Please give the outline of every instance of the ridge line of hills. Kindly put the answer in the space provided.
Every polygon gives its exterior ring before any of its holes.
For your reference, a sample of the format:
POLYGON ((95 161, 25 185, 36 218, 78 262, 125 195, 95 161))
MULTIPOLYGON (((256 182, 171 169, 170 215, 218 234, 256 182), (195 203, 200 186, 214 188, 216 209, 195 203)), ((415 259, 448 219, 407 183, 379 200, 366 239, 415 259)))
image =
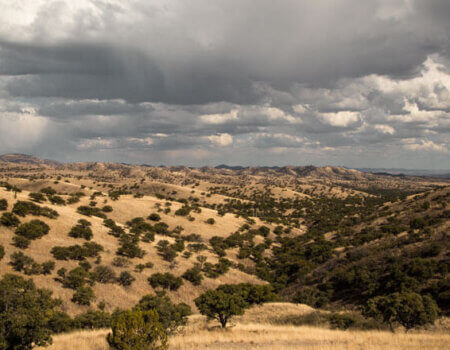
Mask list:
POLYGON ((450 178, 450 170, 430 170, 371 168, 360 168, 354 169, 341 166, 316 166, 312 165, 296 166, 289 165, 283 166, 230 166, 225 164, 221 164, 214 167, 210 166, 197 167, 179 166, 166 166, 162 165, 158 166, 143 164, 138 165, 124 163, 102 162, 74 162, 64 163, 49 159, 44 159, 31 155, 16 153, 0 154, 0 163, 23 165, 43 166, 60 169, 85 170, 94 170, 98 168, 119 170, 121 168, 125 169, 130 167, 155 168, 160 168, 178 171, 189 170, 198 170, 204 172, 231 172, 239 174, 249 174, 266 173, 264 172, 278 173, 300 177, 314 176, 315 177, 337 177, 341 176, 346 177, 366 177, 371 175, 401 177, 409 176, 450 178))

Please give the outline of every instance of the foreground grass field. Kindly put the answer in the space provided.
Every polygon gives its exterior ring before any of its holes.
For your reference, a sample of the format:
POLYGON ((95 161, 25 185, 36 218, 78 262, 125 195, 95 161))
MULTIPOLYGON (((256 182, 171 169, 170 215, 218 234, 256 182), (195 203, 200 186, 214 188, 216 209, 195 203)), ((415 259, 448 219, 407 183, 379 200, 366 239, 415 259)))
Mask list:
MULTIPOLYGON (((238 324, 234 327, 226 330, 188 327, 184 333, 170 338, 170 349, 183 350, 194 349, 198 350, 205 349, 247 349, 284 350, 297 349, 320 350, 360 350, 409 350, 413 349, 430 350, 439 350, 448 349, 450 342, 450 335, 443 333, 413 333, 409 334, 372 331, 340 331, 309 327, 279 326, 264 324, 238 324)), ((105 339, 108 330, 78 332, 56 336, 53 345, 46 349, 53 350, 76 350, 80 349, 93 350, 105 350, 109 349, 105 339)))
MULTIPOLYGON (((220 329, 216 323, 207 321, 203 316, 197 315, 191 316, 187 325, 181 334, 170 337, 170 350, 196 350, 211 349, 215 350, 238 349, 288 350, 295 349, 320 350, 422 350, 441 350, 449 348, 450 340, 450 334, 446 327, 431 331, 416 331, 409 333, 405 333, 401 330, 394 334, 387 331, 342 331, 316 327, 304 326, 281 325, 282 320, 294 315, 307 315, 315 310, 306 305, 285 303, 268 303, 264 305, 251 308, 244 316, 238 317, 231 323, 231 327, 224 330, 220 329)), ((109 330, 77 332, 56 336, 52 345, 47 350, 105 350, 109 349, 105 339, 109 330)))

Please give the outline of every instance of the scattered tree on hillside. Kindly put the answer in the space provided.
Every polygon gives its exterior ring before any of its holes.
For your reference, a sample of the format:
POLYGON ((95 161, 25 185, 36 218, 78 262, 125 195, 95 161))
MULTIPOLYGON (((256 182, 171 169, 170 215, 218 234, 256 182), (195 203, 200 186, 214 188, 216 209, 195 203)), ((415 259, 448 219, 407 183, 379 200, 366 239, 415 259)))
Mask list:
POLYGON ((205 315, 210 319, 214 319, 220 322, 222 328, 225 328, 229 320, 234 316, 244 314, 245 310, 249 305, 241 296, 227 293, 220 290, 209 290, 194 300, 195 303, 201 314, 205 315))

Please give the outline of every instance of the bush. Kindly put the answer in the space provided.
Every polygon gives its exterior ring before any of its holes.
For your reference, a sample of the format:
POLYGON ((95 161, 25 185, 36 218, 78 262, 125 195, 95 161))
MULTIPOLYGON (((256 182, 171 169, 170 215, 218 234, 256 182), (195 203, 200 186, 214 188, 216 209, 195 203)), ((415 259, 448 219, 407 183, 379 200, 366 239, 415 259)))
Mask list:
POLYGON ((2 260, 5 255, 5 250, 3 246, 4 245, 0 245, 0 261, 2 260))
POLYGON ((71 301, 79 305, 81 305, 90 306, 92 301, 95 299, 95 295, 93 290, 91 287, 87 286, 81 286, 76 289, 76 290, 72 297, 71 301))
POLYGON ((201 314, 205 315, 210 319, 215 319, 220 322, 222 328, 225 328, 229 320, 234 316, 244 314, 245 310, 249 305, 241 296, 226 293, 219 290, 209 290, 194 300, 195 303, 201 314))
POLYGON ((122 234, 120 238, 120 246, 117 251, 116 254, 130 258, 141 258, 145 255, 145 251, 140 248, 139 245, 139 239, 138 237, 126 234, 122 234))
POLYGON ((16 247, 20 249, 26 249, 30 245, 31 241, 28 239, 24 237, 16 235, 12 239, 13 243, 12 244, 16 247))
POLYGON ((56 190, 51 187, 45 187, 40 190, 40 192, 50 196, 52 195, 54 195, 58 192, 56 190))
POLYGON ((231 261, 225 258, 220 258, 218 263, 214 264, 209 263, 205 262, 203 266, 203 270, 202 270, 208 278, 216 278, 223 274, 225 274, 229 269, 232 264, 231 261))
POLYGON ((35 262, 32 258, 26 255, 21 252, 14 252, 10 257, 10 264, 15 271, 23 272, 27 275, 36 275, 42 273, 42 267, 39 263, 35 262))
POLYGON ((196 286, 201 285, 202 279, 203 281, 203 275, 202 277, 201 271, 199 267, 194 267, 185 271, 183 275, 181 276, 185 279, 189 281, 194 285, 196 286))
POLYGON ((131 262, 129 259, 122 257, 115 257, 112 262, 112 265, 118 267, 126 267, 130 266, 131 262))
POLYGON ((171 246, 167 240, 162 240, 158 242, 157 246, 158 254, 166 261, 171 262, 178 256, 177 252, 172 245, 171 246))
POLYGON ((268 237, 268 236, 270 232, 270 231, 269 227, 265 226, 260 226, 258 230, 260 234, 264 237, 268 237))
POLYGON ((209 218, 204 222, 210 225, 214 225, 215 223, 215 222, 214 218, 209 218))
POLYGON ((155 289, 159 287, 163 288, 164 289, 168 289, 174 291, 178 290, 183 284, 183 280, 179 277, 177 277, 170 273, 156 273, 152 275, 148 278, 148 280, 149 284, 155 289))
POLYGON ((153 213, 149 215, 148 219, 152 221, 160 221, 161 219, 160 215, 156 213, 153 213))
POLYGON ((187 206, 184 206, 175 211, 175 215, 180 216, 185 216, 189 215, 189 214, 191 210, 191 208, 187 206))
POLYGON ((187 321, 187 317, 191 314, 191 310, 190 306, 184 303, 177 304, 173 304, 169 297, 163 292, 157 292, 157 295, 147 295, 143 297, 136 306, 144 311, 149 310, 156 310, 159 315, 159 320, 168 334, 173 334, 181 327, 186 325, 187 321))
POLYGON ((51 314, 50 319, 48 324, 49 328, 52 332, 57 334, 59 333, 63 333, 68 332, 73 329, 74 325, 72 318, 65 312, 61 311, 56 311, 51 314))
POLYGON ((384 323, 389 325, 390 329, 394 332, 394 324, 398 323, 408 330, 414 328, 429 324, 433 324, 438 317, 439 311, 435 301, 427 295, 423 296, 413 292, 404 292, 400 293, 395 293, 385 296, 379 296, 368 300, 364 313, 367 316, 372 317, 384 323))
POLYGON ((169 233, 168 229, 168 225, 166 223, 162 222, 157 222, 153 227, 154 232, 158 234, 164 235, 168 235, 169 233))
POLYGON ((0 199, 0 210, 7 210, 8 206, 7 200, 5 199, 0 199))
POLYGON ((58 246, 53 247, 50 251, 54 258, 58 260, 77 260, 81 261, 89 257, 98 257, 100 252, 103 251, 103 247, 95 242, 87 242, 82 245, 75 245, 66 247, 58 246))
POLYGON ((237 295, 243 298, 245 302, 250 305, 259 304, 257 305, 267 302, 277 301, 278 297, 274 292, 274 288, 270 285, 256 285, 249 283, 242 283, 240 284, 228 284, 220 285, 216 290, 222 291, 227 294, 237 295))
POLYGON ((104 205, 106 206, 103 206, 101 210, 105 213, 109 213, 113 211, 113 210, 112 206, 108 205, 104 205))
POLYGON ((115 282, 116 278, 115 272, 109 267, 107 266, 97 266, 94 270, 91 275, 92 279, 96 281, 97 282, 105 284, 107 283, 111 283, 115 282))
POLYGON ((88 221, 83 219, 79 219, 78 222, 76 226, 72 227, 69 233, 69 236, 75 238, 82 238, 88 240, 89 240, 93 237, 93 233, 90 227, 91 225, 92 224, 88 221))
POLYGON ((48 275, 54 270, 55 266, 55 262, 50 260, 41 264, 42 272, 43 275, 48 275))
POLYGON ((101 209, 95 207, 85 206, 80 206, 77 208, 77 212, 82 215, 89 216, 94 216, 106 219, 106 215, 101 211, 101 209))
POLYGON ((308 305, 315 308, 319 308, 323 306, 329 302, 329 297, 328 293, 321 291, 316 287, 304 287, 297 292, 292 300, 296 303, 300 303, 308 305))
POLYGON ((1 224, 7 227, 17 227, 20 223, 20 221, 17 216, 12 213, 10 213, 6 212, 5 214, 4 212, 0 218, 0 224, 1 224))
POLYGON ((85 313, 75 316, 73 323, 73 328, 80 329, 87 329, 91 330, 94 329, 109 328, 111 324, 111 316, 108 312, 90 310, 85 313))
POLYGON ((130 286, 135 280, 135 279, 130 272, 126 271, 122 271, 120 275, 117 281, 118 281, 119 284, 125 287, 130 286))
POLYGON ((46 223, 40 220, 31 220, 31 221, 20 225, 16 230, 15 233, 20 236, 24 237, 31 240, 38 239, 45 235, 49 232, 50 228, 46 223))
POLYGON ((148 262, 144 264, 138 264, 135 266, 135 270, 138 272, 142 272, 142 271, 147 268, 151 268, 155 265, 151 262, 148 262))
POLYGON ((29 214, 35 215, 36 216, 40 215, 40 206, 34 203, 26 201, 18 201, 14 204, 12 212, 17 215, 23 217, 24 217, 29 214))
POLYGON ((26 215, 43 216, 53 219, 55 219, 60 215, 56 211, 50 208, 46 207, 41 207, 33 202, 25 201, 17 201, 14 205, 12 211, 15 214, 19 216, 25 217, 26 215))
POLYGON ((0 315, 0 331, 1 349, 31 349, 35 346, 45 346, 51 344, 52 340, 51 335, 50 320, 60 302, 51 298, 51 291, 37 288, 32 280, 26 280, 19 276, 11 274, 6 274, 0 281, 0 315))
POLYGON ((167 336, 159 320, 158 312, 151 310, 143 312, 138 308, 137 309, 124 311, 113 315, 111 322, 111 332, 107 336, 107 342, 112 349, 123 350, 145 350, 149 349, 164 350, 168 348, 167 340, 167 336))
POLYGON ((48 196, 49 201, 53 204, 60 205, 65 205, 66 203, 66 202, 61 196, 55 195, 50 195, 52 196, 48 196))
POLYGON ((58 274, 63 277, 62 278, 62 283, 63 287, 73 289, 75 290, 83 286, 87 283, 89 276, 88 272, 83 268, 81 267, 77 267, 73 269, 67 274, 65 274, 65 271, 58 270, 58 274))

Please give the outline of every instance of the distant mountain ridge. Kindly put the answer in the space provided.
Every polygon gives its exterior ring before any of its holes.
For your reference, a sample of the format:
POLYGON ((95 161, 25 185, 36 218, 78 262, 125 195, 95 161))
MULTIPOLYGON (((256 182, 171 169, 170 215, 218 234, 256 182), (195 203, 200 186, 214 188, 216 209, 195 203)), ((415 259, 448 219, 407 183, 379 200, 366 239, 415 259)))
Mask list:
POLYGON ((274 175, 289 175, 297 177, 340 178, 348 180, 362 178, 368 179, 372 177, 383 176, 392 176, 396 177, 407 176, 420 176, 431 177, 450 178, 450 170, 431 170, 409 169, 367 168, 361 168, 353 169, 341 166, 315 166, 311 165, 299 166, 246 166, 221 164, 214 167, 207 166, 203 167, 173 166, 154 166, 146 164, 136 165, 125 163, 97 162, 81 162, 63 163, 49 159, 42 159, 32 155, 17 153, 6 154, 0 155, 0 162, 19 164, 37 165, 64 168, 74 170, 88 170, 95 171, 118 170, 127 170, 143 168, 165 169, 184 173, 195 172, 214 174, 229 174, 233 173, 241 175, 254 175, 270 173, 274 175))
POLYGON ((9 153, 11 154, 6 154, 0 155, 0 161, 7 163, 27 164, 38 165, 43 165, 56 166, 61 165, 61 163, 53 160, 47 159, 42 159, 31 155, 16 153, 9 153))

